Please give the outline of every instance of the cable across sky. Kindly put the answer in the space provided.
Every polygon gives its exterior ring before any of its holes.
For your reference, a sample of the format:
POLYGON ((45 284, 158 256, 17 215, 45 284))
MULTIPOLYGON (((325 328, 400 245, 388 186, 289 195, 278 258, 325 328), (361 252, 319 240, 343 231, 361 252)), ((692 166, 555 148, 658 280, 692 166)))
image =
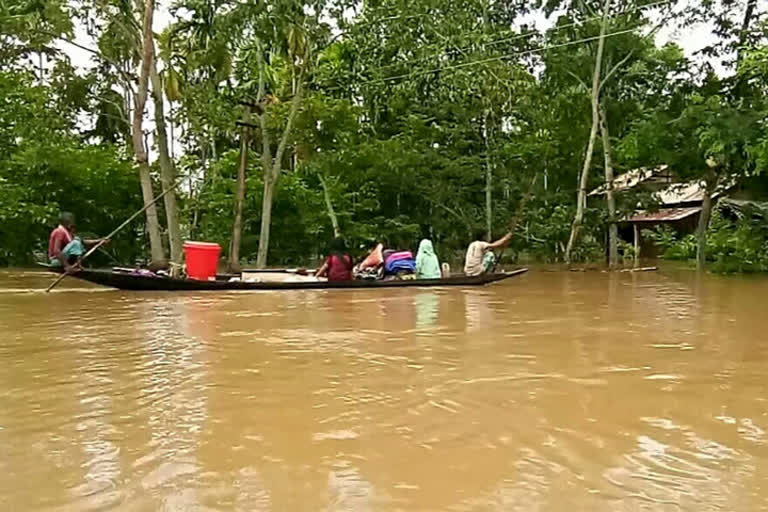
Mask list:
MULTIPOLYGON (((459 52, 469 50, 476 46, 492 46, 508 42, 524 39, 541 33, 535 29, 530 31, 490 41, 462 47, 451 48, 446 50, 448 52, 459 52)), ((618 17, 632 12, 674 4, 677 0, 662 0, 657 2, 635 7, 607 16, 607 19, 614 19, 618 17)), ((579 26, 592 21, 597 21, 602 19, 603 15, 598 15, 562 25, 552 27, 552 31, 558 31, 579 26)), ((393 67, 404 65, 410 65, 428 61, 440 55, 438 53, 431 56, 391 63, 380 67, 379 69, 387 69, 393 67)))
MULTIPOLYGON (((519 51, 453 65, 437 67, 433 69, 418 71, 380 78, 370 80, 356 83, 355 86, 363 86, 376 83, 382 83, 421 76, 455 69, 459 69, 494 62, 503 61, 513 57, 533 54, 552 49, 587 43, 600 39, 601 35, 596 35, 562 43, 547 45, 532 49, 519 51)), ((643 25, 608 33, 603 36, 605 38, 613 37, 634 32, 643 25)), ((343 87, 330 88, 330 90, 339 90, 343 87)))

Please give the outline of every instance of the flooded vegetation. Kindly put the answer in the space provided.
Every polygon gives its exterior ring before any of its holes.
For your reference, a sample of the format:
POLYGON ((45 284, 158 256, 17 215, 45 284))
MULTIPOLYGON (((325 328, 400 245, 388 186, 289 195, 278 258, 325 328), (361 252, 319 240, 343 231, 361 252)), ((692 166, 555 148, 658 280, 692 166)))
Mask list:
POLYGON ((675 270, 645 273, 549 272, 539 270, 501 284, 475 289, 437 289, 302 291, 212 294, 128 293, 92 287, 68 280, 53 294, 42 293, 50 275, 5 270, 0 276, 0 467, 0 504, 6 510, 562 510, 625 511, 648 510, 760 510, 768 507, 768 406, 764 392, 768 345, 762 317, 768 279, 703 275, 675 270))

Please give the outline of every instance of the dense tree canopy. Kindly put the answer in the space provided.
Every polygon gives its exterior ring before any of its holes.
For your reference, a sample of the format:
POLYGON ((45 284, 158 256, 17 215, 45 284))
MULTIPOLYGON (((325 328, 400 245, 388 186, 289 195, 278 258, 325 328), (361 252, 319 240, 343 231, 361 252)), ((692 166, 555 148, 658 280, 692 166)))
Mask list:
POLYGON ((516 255, 550 261, 562 261, 573 237, 571 260, 603 259, 606 229, 637 202, 619 200, 614 213, 603 201, 578 195, 582 181, 591 190, 611 176, 641 166, 669 164, 680 179, 702 179, 711 190, 728 180, 762 191, 761 177, 768 164, 768 49, 768 8, 754 0, 693 2, 640 0, 548 1, 443 0, 303 1, 175 0, 168 6, 171 22, 163 27, 146 25, 154 5, 139 0, 8 0, 0 9, 0 264, 28 263, 44 246, 59 209, 75 211, 80 229, 104 235, 147 201, 178 179, 183 180, 172 202, 164 201, 156 214, 123 233, 112 246, 112 258, 125 262, 174 254, 174 236, 219 242, 231 263, 299 264, 322 253, 333 236, 340 233, 357 250, 380 240, 397 247, 414 247, 420 237, 431 237, 445 258, 453 258, 472 238, 501 235, 527 197, 513 245, 516 255), (699 56, 687 57, 677 45, 659 43, 658 30, 691 25, 713 19, 711 42, 699 56), (78 47, 92 58, 88 68, 74 66, 65 50, 78 47), (584 209, 576 237, 571 227, 580 201, 584 209), (535 19, 546 20, 547 29, 536 28, 535 19))

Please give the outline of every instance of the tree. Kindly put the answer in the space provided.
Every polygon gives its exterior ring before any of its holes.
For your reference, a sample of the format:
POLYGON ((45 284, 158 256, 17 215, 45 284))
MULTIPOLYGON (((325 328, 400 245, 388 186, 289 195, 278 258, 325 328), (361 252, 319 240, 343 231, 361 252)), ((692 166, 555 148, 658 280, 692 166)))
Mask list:
POLYGON ((600 130, 602 141, 604 157, 605 182, 607 186, 606 191, 606 198, 608 214, 609 231, 608 236, 608 241, 609 267, 615 267, 618 262, 618 233, 616 209, 616 202, 614 194, 614 170, 611 150, 610 133, 608 129, 608 124, 605 107, 601 104, 599 108, 600 130))
POLYGON ((600 101, 599 97, 601 81, 601 73, 603 58, 603 51, 605 43, 605 36, 608 25, 608 13, 611 6, 612 0, 605 0, 603 7, 603 14, 594 65, 591 92, 591 127, 577 192, 577 206, 565 254, 565 261, 570 264, 573 247, 582 225, 584 216, 584 210, 586 206, 587 179, 591 165, 594 146, 599 124, 599 105, 600 101))
MULTIPOLYGON (((163 86, 160 75, 157 70, 156 61, 153 50, 150 71, 154 109, 155 130, 160 167, 163 192, 167 191, 171 188, 176 186, 176 180, 174 166, 170 156, 164 109, 163 86)), ((181 266, 183 259, 179 215, 175 190, 171 190, 163 196, 167 222, 170 253, 173 274, 176 275, 181 266)), ((154 49, 154 41, 149 43, 154 49)))
MULTIPOLYGON (((46 219, 66 203, 57 193, 44 198, 36 179, 80 199, 84 190, 121 207, 138 201, 125 187, 137 183, 118 174, 132 157, 137 164, 145 199, 173 185, 177 169, 187 180, 177 197, 169 195, 154 217, 125 237, 139 243, 146 226, 156 260, 162 248, 160 225, 167 221, 171 259, 179 260, 181 226, 189 226, 190 235, 227 245, 230 266, 254 260, 258 265, 303 263, 323 252, 330 237, 341 234, 357 249, 383 239, 391 246, 412 247, 422 236, 432 237, 442 254, 458 256, 479 230, 487 235, 515 215, 535 175, 534 192, 525 206, 513 245, 515 256, 553 261, 598 259, 607 250, 611 265, 617 261, 617 218, 638 206, 626 196, 612 197, 613 175, 638 166, 669 164, 682 180, 703 180, 716 190, 734 180, 744 187, 755 187, 768 155, 760 122, 765 124, 764 5, 752 0, 737 2, 706 1, 677 12, 683 25, 713 17, 716 37, 708 53, 739 74, 717 79, 705 63, 688 62, 675 46, 656 47, 648 10, 661 7, 654 0, 513 2, 472 1, 449 2, 382 0, 370 2, 280 0, 266 4, 231 0, 174 0, 171 24, 156 35, 147 30, 151 4, 104 0, 42 1, 12 0, 0 6, 3 88, 0 134, 0 176, 6 199, 25 205, 34 219, 46 219), (65 160, 80 162, 89 155, 104 160, 103 172, 127 195, 122 201, 103 190, 96 165, 77 173, 65 160), (93 69, 81 73, 57 47, 62 44, 77 46, 93 55, 93 69), (586 204, 585 191, 603 182, 610 189, 604 205, 586 204), (523 25, 528 14, 556 16, 546 32, 523 25), (145 136, 158 154, 158 166, 149 167, 145 136), (90 40, 73 39, 73 26, 83 27, 90 40), (30 130, 27 116, 40 118, 39 134, 30 130), (243 102, 254 110, 249 121, 242 113, 243 102)), ((0 214, 32 231, 36 228, 17 219, 19 209, 5 201, 0 214)), ((22 245, 8 244, 5 261, 27 257, 22 245)), ((706 215, 702 215, 702 255, 706 255, 706 215)), ((120 246, 118 253, 132 259, 132 251, 120 246)), ((664 5, 662 25, 672 10, 664 5)))
POLYGON ((682 130, 687 134, 691 134, 698 154, 700 167, 687 169, 689 173, 701 179, 704 194, 697 232, 697 269, 703 270, 706 260, 707 232, 711 215, 713 194, 722 187, 729 187, 750 174, 752 168, 747 149, 751 141, 755 139, 760 130, 757 114, 753 111, 730 105, 722 96, 715 94, 709 97, 694 97, 690 106, 686 108, 680 121, 682 130))
POLYGON ((148 90, 149 79, 154 56, 153 47, 152 23, 154 10, 154 0, 145 0, 142 21, 142 48, 140 64, 138 82, 134 97, 134 106, 132 126, 132 140, 134 155, 138 167, 144 204, 148 207, 146 211, 147 229, 149 236, 152 261, 158 262, 165 259, 156 207, 152 204, 154 200, 154 196, 147 152, 143 138, 143 122, 148 90))
MULTIPOLYGON (((306 37, 304 29, 299 26, 292 26, 288 31, 288 66, 290 70, 292 95, 290 106, 278 145, 273 154, 270 132, 268 125, 269 101, 265 102, 265 107, 257 116, 261 127, 262 147, 262 163, 264 180, 261 225, 257 258, 257 267, 262 268, 267 265, 273 202, 275 189, 281 174, 284 156, 292 131, 295 119, 302 101, 306 68, 311 57, 310 45, 306 37)), ((265 61, 260 51, 257 58, 259 78, 259 101, 265 101, 264 85, 265 61)))
POLYGON ((248 162, 248 155, 250 115, 250 107, 247 107, 243 122, 241 137, 239 162, 237 174, 237 186, 235 202, 235 209, 230 250, 230 260, 229 264, 231 269, 239 268, 240 262, 240 254, 242 231, 242 224, 243 209, 246 192, 246 174, 248 162))

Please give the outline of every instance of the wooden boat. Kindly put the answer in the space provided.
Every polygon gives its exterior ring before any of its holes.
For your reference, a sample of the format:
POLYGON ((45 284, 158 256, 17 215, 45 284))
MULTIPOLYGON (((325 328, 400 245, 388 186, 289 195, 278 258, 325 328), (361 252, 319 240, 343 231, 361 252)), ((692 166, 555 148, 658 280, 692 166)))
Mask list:
MULTIPOLYGON (((378 280, 374 281, 360 280, 335 282, 323 281, 299 282, 254 282, 232 281, 228 279, 220 279, 209 281, 150 276, 120 271, 93 269, 84 269, 72 275, 72 277, 100 285, 125 290, 148 291, 226 291, 249 290, 293 290, 316 289, 358 289, 381 288, 421 287, 470 286, 481 286, 511 278, 526 273, 527 267, 511 271, 470 277, 463 275, 458 275, 443 279, 401 280, 378 280)), ((49 268, 54 272, 61 273, 60 269, 49 268)))

